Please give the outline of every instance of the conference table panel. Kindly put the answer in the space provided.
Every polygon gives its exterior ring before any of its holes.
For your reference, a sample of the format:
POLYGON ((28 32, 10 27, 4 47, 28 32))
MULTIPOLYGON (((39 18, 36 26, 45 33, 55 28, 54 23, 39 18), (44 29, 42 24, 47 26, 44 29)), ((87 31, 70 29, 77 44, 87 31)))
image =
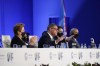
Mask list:
POLYGON ((72 62, 75 62, 80 64, 89 63, 93 64, 94 63, 99 63, 100 65, 100 49, 80 49, 72 48, 74 49, 64 48, 59 48, 61 49, 57 48, 0 48, 0 66, 42 66, 44 63, 44 65, 53 66, 68 66, 68 65, 72 66, 72 62))

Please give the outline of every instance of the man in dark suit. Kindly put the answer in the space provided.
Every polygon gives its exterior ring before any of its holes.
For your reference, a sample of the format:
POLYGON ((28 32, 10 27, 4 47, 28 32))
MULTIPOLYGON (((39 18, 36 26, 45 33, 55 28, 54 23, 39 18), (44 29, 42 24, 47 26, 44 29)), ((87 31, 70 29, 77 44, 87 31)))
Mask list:
POLYGON ((74 35, 68 42, 69 46, 69 48, 73 48, 73 47, 77 48, 81 48, 80 47, 79 43, 77 39, 79 34, 79 32, 77 28, 73 28, 70 30, 70 34, 71 36, 74 35))
POLYGON ((50 24, 49 26, 48 24, 47 31, 43 32, 41 37, 38 43, 38 47, 41 48, 45 47, 44 46, 44 45, 48 45, 48 48, 50 46, 54 46, 58 44, 58 43, 64 39, 63 35, 62 37, 58 37, 58 39, 54 39, 55 36, 57 36, 58 29, 57 25, 53 24, 50 24))

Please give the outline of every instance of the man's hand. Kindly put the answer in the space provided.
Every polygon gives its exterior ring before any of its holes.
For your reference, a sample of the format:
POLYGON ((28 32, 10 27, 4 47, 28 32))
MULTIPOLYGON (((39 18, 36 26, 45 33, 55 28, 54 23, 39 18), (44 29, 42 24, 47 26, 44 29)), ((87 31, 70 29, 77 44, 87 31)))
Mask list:
POLYGON ((75 35, 71 35, 71 36, 65 38, 65 39, 67 42, 71 40, 74 36, 75 35))
POLYGON ((59 38, 56 40, 55 39, 55 44, 57 44, 65 38, 64 36, 58 37, 60 36, 56 36, 59 38))

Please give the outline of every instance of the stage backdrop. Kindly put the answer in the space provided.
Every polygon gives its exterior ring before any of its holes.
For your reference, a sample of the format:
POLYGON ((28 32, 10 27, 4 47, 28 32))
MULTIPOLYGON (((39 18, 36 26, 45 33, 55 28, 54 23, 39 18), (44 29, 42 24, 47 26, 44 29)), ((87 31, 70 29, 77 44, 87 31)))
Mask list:
MULTIPOLYGON (((54 17, 60 17, 61 9, 61 0, 0 0, 0 35, 4 34, 8 34, 12 36, 11 37, 13 36, 13 27, 16 23, 21 22, 22 22, 26 25, 25 26, 26 31, 30 33, 31 34, 36 35, 40 37, 43 31, 46 30, 49 23, 49 18, 54 17)), ((79 38, 80 43, 85 43, 89 44, 90 42, 90 38, 93 37, 98 45, 99 42, 100 44, 100 29, 99 31, 100 25, 99 27, 100 23, 100 17, 99 19, 100 13, 100 0, 64 0, 66 12, 66 16, 70 18, 69 22, 70 26, 70 28, 74 27, 78 28, 80 33, 79 38)))
POLYGON ((13 26, 17 23, 24 23, 25 25, 25 27, 26 31, 30 33, 31 34, 33 34, 33 19, 32 21, 33 17, 33 8, 32 3, 33 5, 32 0, 0 0, 0 36, 2 34, 3 35, 8 34, 6 35, 11 35, 12 38, 13 34, 13 26))
MULTIPOLYGON (((70 18, 69 22, 70 26, 70 29, 74 27, 74 28, 78 28, 79 30, 79 37, 78 39, 80 43, 87 43, 87 45, 90 44, 90 38, 92 37, 94 38, 96 43, 99 44, 100 42, 100 29, 99 31, 100 25, 99 27, 100 23, 100 17, 99 19, 100 11, 100 0, 64 0, 65 7, 66 11, 66 16, 70 18)), ((43 31, 46 30, 47 26, 49 23, 49 18, 56 17, 60 17, 61 11, 60 12, 61 8, 61 0, 33 0, 33 34, 35 34, 39 36, 40 37, 43 31)))

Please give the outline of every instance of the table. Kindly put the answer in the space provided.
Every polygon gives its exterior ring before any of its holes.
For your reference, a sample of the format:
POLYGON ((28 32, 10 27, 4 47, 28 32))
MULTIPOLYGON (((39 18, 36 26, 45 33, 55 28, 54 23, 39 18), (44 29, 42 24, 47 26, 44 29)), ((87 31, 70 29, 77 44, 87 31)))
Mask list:
POLYGON ((66 66, 70 65, 71 66, 72 64, 72 62, 76 62, 82 64, 87 63, 85 62, 93 63, 97 62, 100 63, 100 49, 80 49, 72 48, 74 49, 64 48, 0 48, 0 66, 40 66, 40 65, 42 66, 42 64, 49 64, 49 66, 66 66))

